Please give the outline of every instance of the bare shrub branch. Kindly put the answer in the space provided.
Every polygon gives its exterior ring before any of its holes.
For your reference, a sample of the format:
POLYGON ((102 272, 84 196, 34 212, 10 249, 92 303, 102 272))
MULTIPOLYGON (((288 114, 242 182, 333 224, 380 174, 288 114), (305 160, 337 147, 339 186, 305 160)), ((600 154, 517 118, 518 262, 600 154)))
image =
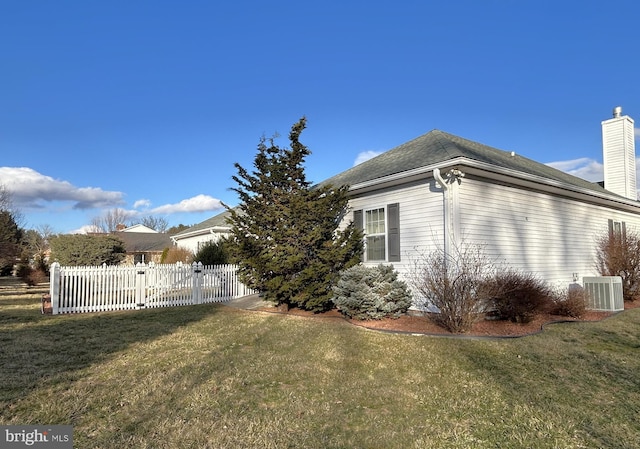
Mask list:
POLYGON ((550 311, 552 314, 577 318, 581 318, 586 313, 588 300, 587 292, 585 291, 583 287, 575 284, 565 289, 559 289, 555 291, 552 297, 553 304, 550 311))
POLYGON ((621 276, 623 285, 623 296, 625 301, 633 301, 640 297, 640 235, 634 230, 626 230, 620 233, 614 232, 604 234, 596 238, 596 270, 603 276, 621 276))
POLYGON ((468 332, 484 311, 489 297, 484 296, 480 288, 484 281, 493 275, 496 271, 495 264, 485 253, 483 247, 479 245, 467 245, 461 244, 448 253, 441 249, 420 256, 414 263, 413 268, 409 274, 409 282, 418 294, 422 295, 424 308, 435 307, 440 311, 434 315, 434 319, 438 324, 452 332, 457 333, 468 332))
POLYGON ((552 290, 545 281, 528 272, 521 272, 512 268, 508 268, 499 272, 483 283, 480 290, 485 298, 490 298, 491 305, 501 319, 509 320, 520 323, 530 322, 536 315, 547 310, 552 302, 552 290))

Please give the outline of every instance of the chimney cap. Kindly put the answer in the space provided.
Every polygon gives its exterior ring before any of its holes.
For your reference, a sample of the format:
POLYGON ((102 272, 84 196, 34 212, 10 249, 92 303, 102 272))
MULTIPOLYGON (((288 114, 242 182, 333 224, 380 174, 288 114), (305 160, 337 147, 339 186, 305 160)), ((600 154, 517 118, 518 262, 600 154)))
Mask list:
POLYGON ((614 118, 618 118, 621 117, 622 111, 622 107, 620 106, 616 106, 613 110, 613 116, 614 118))

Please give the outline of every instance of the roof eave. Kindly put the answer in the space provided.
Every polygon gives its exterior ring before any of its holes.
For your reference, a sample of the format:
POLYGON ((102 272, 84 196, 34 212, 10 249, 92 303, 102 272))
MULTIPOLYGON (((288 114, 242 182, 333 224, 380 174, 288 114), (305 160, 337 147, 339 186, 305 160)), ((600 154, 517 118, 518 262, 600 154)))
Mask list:
POLYGON ((464 167, 468 173, 495 180, 531 189, 535 189, 565 196, 621 209, 640 214, 640 203, 611 193, 588 189, 571 184, 499 166, 462 157, 453 159, 403 172, 398 173, 356 184, 352 185, 349 190, 352 195, 358 195, 383 188, 390 187, 433 176, 433 169, 459 168, 464 167))
POLYGON ((185 233, 181 233, 171 237, 174 241, 197 236, 202 235, 210 234, 218 232, 228 232, 232 229, 230 227, 220 226, 213 226, 185 233))

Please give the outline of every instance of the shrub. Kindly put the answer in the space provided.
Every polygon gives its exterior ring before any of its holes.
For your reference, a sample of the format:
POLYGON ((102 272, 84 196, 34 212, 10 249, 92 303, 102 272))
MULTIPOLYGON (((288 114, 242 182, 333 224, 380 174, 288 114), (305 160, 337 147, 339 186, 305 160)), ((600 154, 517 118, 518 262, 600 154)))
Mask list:
POLYGON ((619 232, 610 232, 597 238, 596 241, 596 266, 599 273, 604 276, 619 276, 622 278, 623 290, 623 296, 625 301, 633 301, 640 297, 640 236, 637 232, 624 229, 619 232))
POLYGON ((215 242, 211 241, 207 242, 199 249, 193 258, 193 261, 200 262, 204 265, 220 265, 228 263, 228 254, 225 246, 226 244, 225 240, 219 240, 215 242))
POLYGON ((179 262, 188 263, 192 261, 193 257, 193 253, 187 249, 180 247, 170 247, 167 251, 162 253, 161 262, 163 264, 171 264, 179 262))
POLYGON ((487 301, 480 288, 483 282, 496 271, 493 263, 485 254, 482 247, 478 245, 461 245, 448 253, 440 249, 422 256, 414 263, 414 267, 410 274, 410 283, 423 299, 423 305, 427 308, 434 306, 438 309, 439 313, 433 314, 433 319, 437 324, 454 333, 467 333, 485 310, 487 301))
POLYGON ((51 260, 57 260, 61 265, 70 266, 77 266, 81 265, 98 266, 103 264, 112 265, 117 265, 125 258, 126 250, 123 242, 116 237, 109 235, 60 234, 54 237, 50 241, 52 251, 51 260))
POLYGON ((349 317, 363 320, 370 319, 380 319, 386 317, 396 318, 407 311, 412 304, 411 295, 405 282, 397 280, 398 275, 392 266, 380 265, 376 267, 366 267, 362 265, 357 265, 341 272, 337 283, 333 288, 334 296, 332 300, 340 312, 349 317))
POLYGON ((27 277, 28 277, 32 270, 30 266, 28 264, 21 261, 16 267, 15 271, 15 275, 21 279, 26 282, 27 277))
POLYGON ((501 319, 522 323, 530 322, 536 315, 547 310, 551 302, 552 292, 547 284, 530 273, 523 273, 512 269, 508 269, 497 273, 491 278, 484 282, 481 288, 484 295, 491 298, 491 305, 501 319))
POLYGON ((18 267, 16 272, 17 276, 21 278, 27 285, 31 286, 35 286, 39 284, 43 283, 47 281, 47 273, 42 269, 35 269, 26 264, 21 263, 18 267))
POLYGON ((39 269, 32 269, 25 281, 28 285, 33 286, 43 283, 47 282, 48 276, 43 270, 39 269))
POLYGON ((580 318, 585 314, 587 307, 587 299, 585 290, 579 286, 573 286, 568 289, 556 292, 552 297, 553 303, 551 310, 552 314, 576 318, 580 318))
POLYGON ((42 271, 47 278, 49 276, 50 268, 45 258, 42 254, 39 254, 34 257, 33 268, 36 270, 42 271))

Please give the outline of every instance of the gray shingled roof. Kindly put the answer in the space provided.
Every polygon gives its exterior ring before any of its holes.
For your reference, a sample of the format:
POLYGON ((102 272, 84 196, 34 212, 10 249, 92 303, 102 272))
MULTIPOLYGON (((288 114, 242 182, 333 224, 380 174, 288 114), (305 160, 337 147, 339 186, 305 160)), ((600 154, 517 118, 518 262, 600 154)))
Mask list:
POLYGON ((391 175, 441 163, 461 157, 541 177, 600 192, 609 192, 597 184, 582 179, 519 155, 511 156, 511 152, 501 150, 469 140, 438 130, 434 130, 414 139, 324 181, 320 184, 345 185, 354 185, 391 175))
MULTIPOLYGON (((512 156, 510 151, 501 150, 438 130, 433 130, 354 167, 321 182, 320 185, 354 185, 428 166, 432 166, 459 158, 463 158, 517 171, 529 175, 533 175, 585 189, 613 195, 599 184, 590 182, 519 155, 512 156)), ((228 227, 226 220, 231 214, 226 211, 191 227, 173 236, 176 237, 215 227, 228 227)))
POLYGON ((172 242, 168 234, 164 233, 149 233, 143 232, 139 233, 135 232, 115 232, 114 235, 124 242, 127 253, 140 252, 158 252, 173 246, 172 242))
POLYGON ((216 227, 229 227, 226 220, 231 215, 229 211, 225 209, 225 211, 202 222, 201 222, 182 231, 177 234, 173 235, 174 238, 177 237, 193 233, 197 231, 210 229, 216 227))

